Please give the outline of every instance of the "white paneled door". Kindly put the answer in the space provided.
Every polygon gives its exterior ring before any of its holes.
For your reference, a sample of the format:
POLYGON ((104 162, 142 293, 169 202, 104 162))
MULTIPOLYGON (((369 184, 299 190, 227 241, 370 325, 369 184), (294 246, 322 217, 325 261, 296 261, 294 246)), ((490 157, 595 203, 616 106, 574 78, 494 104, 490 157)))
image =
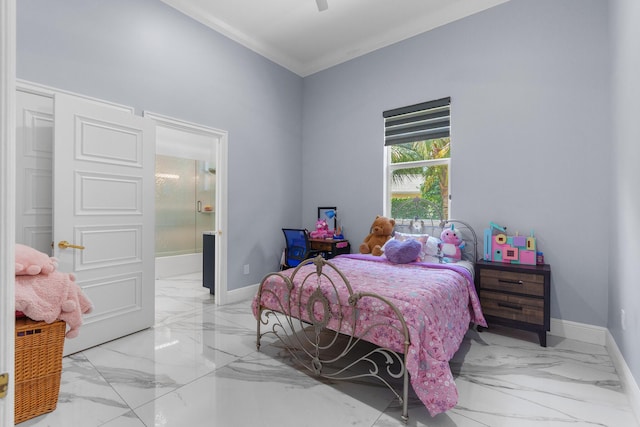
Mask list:
POLYGON ((70 354, 152 326, 154 321, 154 196, 155 128, 152 120, 113 109, 90 100, 57 93, 54 99, 54 150, 53 255, 59 259, 59 271, 74 272, 78 283, 95 306, 93 312, 86 315, 78 337, 65 342, 65 354, 70 354))

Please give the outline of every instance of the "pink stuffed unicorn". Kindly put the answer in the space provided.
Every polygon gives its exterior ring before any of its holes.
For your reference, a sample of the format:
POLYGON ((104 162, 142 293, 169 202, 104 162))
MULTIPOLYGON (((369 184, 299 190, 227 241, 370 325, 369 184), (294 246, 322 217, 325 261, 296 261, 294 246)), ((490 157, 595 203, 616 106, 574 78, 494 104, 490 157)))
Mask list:
POLYGON ((441 254, 442 252, 444 262, 456 262, 462 260, 462 253, 461 249, 465 248, 465 244, 458 229, 455 229, 452 223, 450 228, 445 228, 442 232, 440 237, 442 242, 441 245, 441 254))

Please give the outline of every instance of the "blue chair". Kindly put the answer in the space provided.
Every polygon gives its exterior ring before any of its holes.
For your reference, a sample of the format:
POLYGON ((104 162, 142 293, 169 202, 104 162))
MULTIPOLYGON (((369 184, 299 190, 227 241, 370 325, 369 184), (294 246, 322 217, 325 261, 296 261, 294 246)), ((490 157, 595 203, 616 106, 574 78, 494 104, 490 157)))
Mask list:
POLYGON ((320 251, 312 250, 310 244, 307 230, 303 229, 293 229, 283 228, 286 244, 284 259, 283 268, 297 267, 303 260, 319 255, 320 251))

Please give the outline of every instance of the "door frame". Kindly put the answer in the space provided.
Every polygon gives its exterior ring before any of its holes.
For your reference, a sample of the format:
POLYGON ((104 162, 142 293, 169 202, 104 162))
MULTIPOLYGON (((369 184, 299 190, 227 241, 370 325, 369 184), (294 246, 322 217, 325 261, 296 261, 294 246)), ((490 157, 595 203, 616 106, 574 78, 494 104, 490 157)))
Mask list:
POLYGON ((93 101, 101 105, 107 105, 115 109, 132 114, 134 114, 134 107, 105 100, 100 99, 66 90, 60 89, 45 85, 29 81, 16 78, 15 90, 31 93, 37 95, 49 97, 53 99, 56 93, 69 95, 75 97, 84 99, 89 101, 93 101))
POLYGON ((15 170, 16 134, 15 121, 16 107, 15 103, 16 65, 16 0, 0 0, 0 196, 2 201, 0 208, 0 326, 0 373, 9 372, 9 384, 7 396, 0 400, 0 425, 13 425, 14 419, 15 380, 14 376, 15 356, 15 293, 15 193, 16 183, 15 170))
POLYGON ((227 240, 226 236, 227 224, 227 190, 228 132, 226 131, 206 126, 144 110, 143 115, 156 121, 156 127, 161 126, 199 135, 213 139, 213 150, 215 154, 216 177, 215 216, 216 247, 214 260, 215 268, 214 279, 215 283, 214 294, 214 302, 218 305, 223 305, 228 301, 227 292, 227 240))

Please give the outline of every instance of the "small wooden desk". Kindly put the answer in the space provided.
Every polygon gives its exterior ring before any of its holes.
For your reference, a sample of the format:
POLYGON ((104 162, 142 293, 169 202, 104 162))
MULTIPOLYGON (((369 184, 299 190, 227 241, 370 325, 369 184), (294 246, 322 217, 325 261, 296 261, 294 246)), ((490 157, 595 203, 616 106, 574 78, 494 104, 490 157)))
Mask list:
POLYGON ((346 239, 310 239, 309 240, 312 251, 313 250, 321 251, 321 255, 326 259, 330 259, 337 255, 350 253, 350 242, 346 239))

